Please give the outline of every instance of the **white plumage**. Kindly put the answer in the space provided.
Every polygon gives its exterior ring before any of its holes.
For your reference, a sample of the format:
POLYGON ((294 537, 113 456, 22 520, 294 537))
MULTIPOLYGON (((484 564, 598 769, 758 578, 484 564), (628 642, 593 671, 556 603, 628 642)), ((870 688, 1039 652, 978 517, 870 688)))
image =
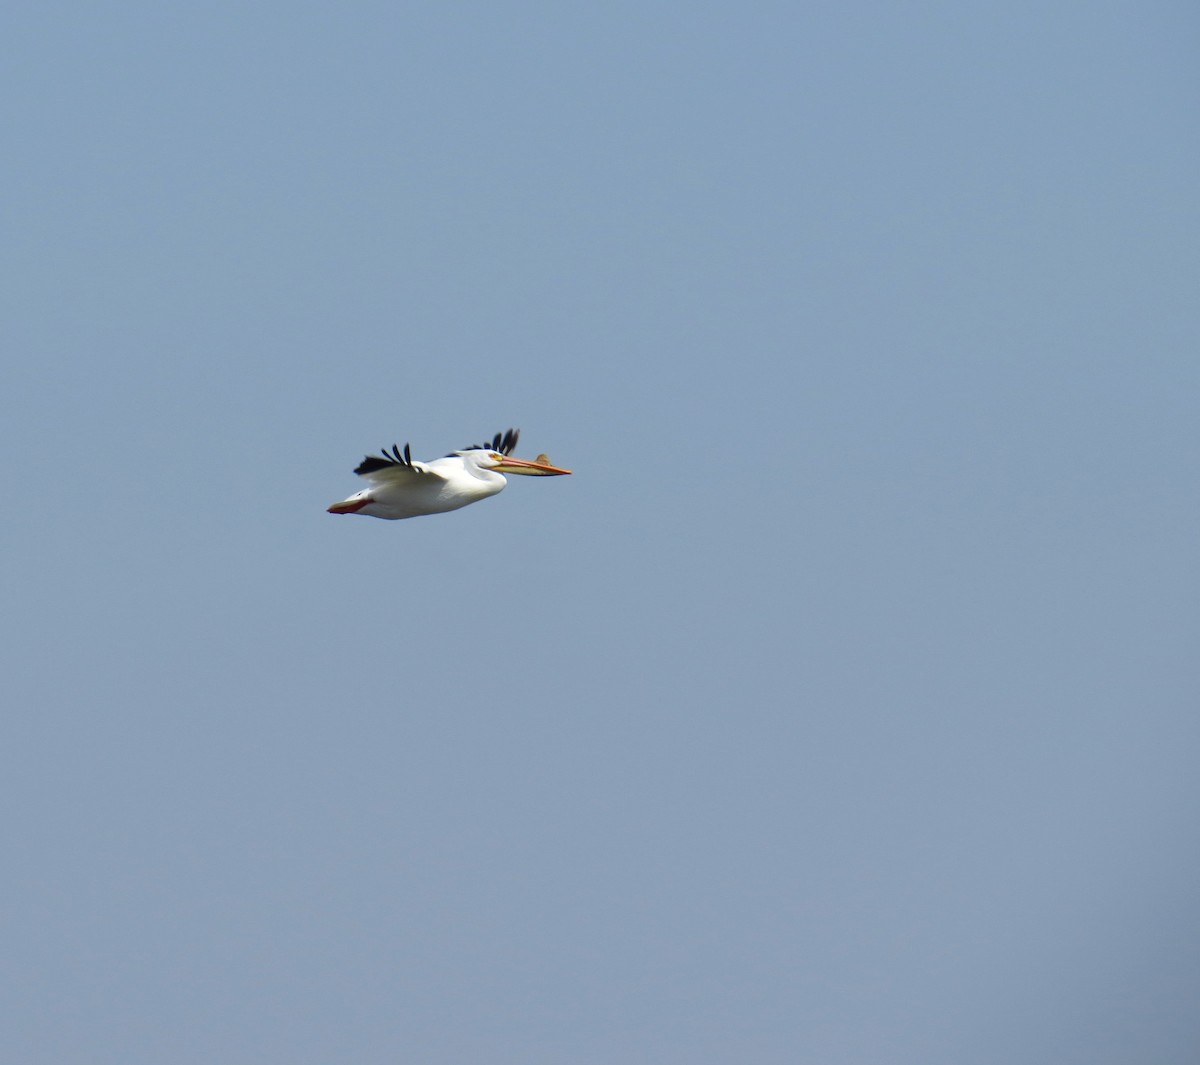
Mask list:
POLYGON ((507 483, 504 473, 537 476, 569 475, 572 471, 551 465, 544 454, 532 461, 513 458, 510 454, 518 440, 519 430, 509 429, 506 433, 496 434, 490 445, 473 446, 427 462, 413 461, 408 443, 402 451, 395 444, 390 452, 384 450, 381 457, 368 456, 354 471, 369 481, 369 487, 329 507, 328 513, 365 515, 391 520, 455 510, 502 491, 507 483))

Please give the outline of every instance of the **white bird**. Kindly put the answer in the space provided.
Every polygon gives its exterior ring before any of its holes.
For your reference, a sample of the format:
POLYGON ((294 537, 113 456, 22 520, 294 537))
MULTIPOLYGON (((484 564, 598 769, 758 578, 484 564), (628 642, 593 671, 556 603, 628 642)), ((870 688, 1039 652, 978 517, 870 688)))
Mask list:
POLYGON ((329 507, 327 512, 338 514, 359 514, 392 520, 455 510, 502 491, 507 483, 504 473, 537 476, 569 475, 571 470, 552 466, 544 453, 533 461, 510 457, 519 437, 519 430, 510 429, 503 434, 497 433, 490 444, 472 446, 427 462, 413 461, 408 443, 402 451, 395 445, 379 457, 367 456, 354 472, 368 480, 371 486, 329 507))

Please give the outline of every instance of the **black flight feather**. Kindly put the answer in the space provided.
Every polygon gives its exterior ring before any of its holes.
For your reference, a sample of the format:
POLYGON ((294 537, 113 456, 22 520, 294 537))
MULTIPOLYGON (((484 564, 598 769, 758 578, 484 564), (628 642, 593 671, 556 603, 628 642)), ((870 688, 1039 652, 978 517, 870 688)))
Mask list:
POLYGON ((480 445, 476 444, 459 450, 465 451, 472 450, 491 450, 506 455, 511 454, 517 444, 519 437, 519 430, 511 428, 503 433, 496 433, 491 442, 480 445))
POLYGON ((411 469, 417 473, 411 455, 410 446, 407 442, 402 453, 396 444, 393 444, 390 455, 388 449, 384 448, 381 453, 381 457, 367 455, 354 472, 359 475, 365 475, 389 468, 400 467, 411 469))

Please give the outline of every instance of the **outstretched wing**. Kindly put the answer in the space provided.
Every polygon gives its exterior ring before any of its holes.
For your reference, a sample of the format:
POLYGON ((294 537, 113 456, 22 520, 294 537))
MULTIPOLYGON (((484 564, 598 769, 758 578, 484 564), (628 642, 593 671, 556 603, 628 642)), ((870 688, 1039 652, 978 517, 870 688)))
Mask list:
POLYGON ((480 445, 471 445, 470 447, 461 449, 462 451, 473 450, 491 450, 506 455, 510 455, 519 440, 519 429, 510 428, 505 433, 496 433, 491 442, 480 445))
POLYGON ((439 476, 424 463, 412 459, 410 446, 407 442, 402 452, 395 444, 390 452, 385 448, 381 453, 381 457, 367 455, 354 472, 359 475, 373 479, 405 478, 409 476, 439 476))

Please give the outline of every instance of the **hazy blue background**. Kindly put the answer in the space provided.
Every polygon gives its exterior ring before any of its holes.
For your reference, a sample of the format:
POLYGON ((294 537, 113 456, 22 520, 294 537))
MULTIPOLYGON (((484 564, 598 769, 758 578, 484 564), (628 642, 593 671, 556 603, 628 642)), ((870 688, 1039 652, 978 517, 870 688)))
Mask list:
POLYGON ((1197 586, 1200 228, 1198 12, 1184 3, 639 3, 27 4, 3 23, 3 645, 3 1059, 24 1065, 695 1063, 1192 1064, 1200 1051, 1200 613, 1197 586), (515 481, 503 495, 453 515, 395 523, 326 515, 365 452, 396 441, 429 458, 512 425, 575 477, 515 481))

